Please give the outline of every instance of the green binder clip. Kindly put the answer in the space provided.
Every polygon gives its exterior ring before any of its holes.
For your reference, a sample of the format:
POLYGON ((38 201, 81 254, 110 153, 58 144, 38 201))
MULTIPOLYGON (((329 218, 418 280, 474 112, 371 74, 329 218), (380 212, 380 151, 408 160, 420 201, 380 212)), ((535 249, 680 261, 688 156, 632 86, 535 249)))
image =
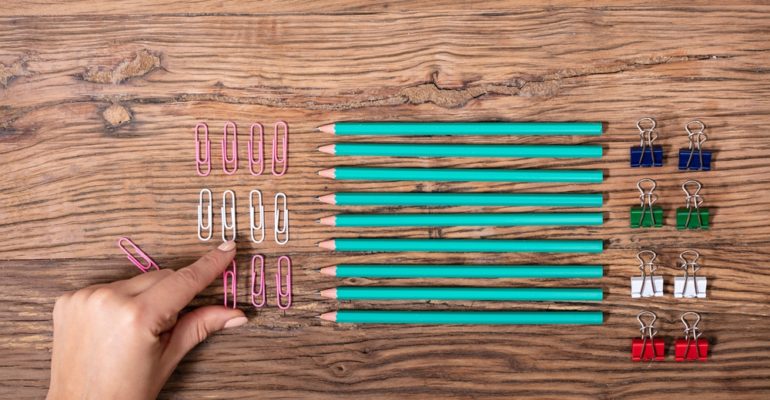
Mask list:
POLYGON ((703 202, 703 198, 699 194, 702 187, 701 183, 695 180, 688 180, 681 186, 686 195, 685 201, 687 207, 678 208, 676 213, 677 229, 681 230, 690 229, 709 229, 709 212, 708 208, 699 208, 703 202), (694 186, 694 190, 692 193, 687 186, 694 186))
POLYGON ((663 211, 662 207, 653 205, 657 200, 657 195, 653 193, 657 185, 655 181, 648 178, 637 181, 637 187, 640 193, 640 206, 632 207, 630 211, 630 224, 631 228, 661 227, 663 224, 663 211), (650 184, 647 190, 642 185, 647 182, 650 184))

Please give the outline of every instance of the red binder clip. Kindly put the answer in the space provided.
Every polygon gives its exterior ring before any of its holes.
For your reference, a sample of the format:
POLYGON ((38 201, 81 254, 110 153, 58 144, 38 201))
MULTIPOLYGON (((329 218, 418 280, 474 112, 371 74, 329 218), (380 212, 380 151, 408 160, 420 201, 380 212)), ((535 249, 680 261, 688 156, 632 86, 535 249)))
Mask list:
POLYGON ((643 311, 636 315, 641 327, 640 329, 641 337, 632 339, 632 361, 664 361, 665 345, 663 339, 656 339, 657 329, 653 328, 657 317, 653 312, 647 311, 643 311), (652 317, 647 325, 642 318, 645 315, 652 317))
POLYGON ((696 360, 703 361, 707 360, 709 345, 708 341, 704 339, 700 339, 701 333, 698 325, 701 319, 700 315, 695 312, 687 312, 682 315, 681 319, 685 327, 684 331, 685 335, 685 339, 677 339, 675 346, 675 360, 679 362, 696 360), (689 324, 687 320, 687 315, 692 315, 696 318, 694 323, 689 324))

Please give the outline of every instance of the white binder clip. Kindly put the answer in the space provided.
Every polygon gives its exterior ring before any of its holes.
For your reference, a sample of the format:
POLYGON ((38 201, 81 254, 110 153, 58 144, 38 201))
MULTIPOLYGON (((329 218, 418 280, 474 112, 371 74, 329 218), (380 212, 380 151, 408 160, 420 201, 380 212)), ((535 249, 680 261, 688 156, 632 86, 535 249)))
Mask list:
POLYGON ((657 268, 654 262, 658 254, 651 250, 643 250, 637 253, 636 257, 639 261, 639 268, 641 272, 641 276, 631 278, 631 298, 650 297, 658 297, 663 296, 663 277, 652 275, 657 268), (645 261, 644 255, 648 255, 649 259, 645 261), (649 269, 649 275, 645 272, 649 269))
POLYGON ((706 277, 700 277, 695 274, 701 268, 697 261, 699 257, 699 253, 693 250, 686 250, 680 254, 681 265, 678 267, 684 271, 684 277, 675 277, 674 294, 675 298, 706 298, 707 281, 706 277))

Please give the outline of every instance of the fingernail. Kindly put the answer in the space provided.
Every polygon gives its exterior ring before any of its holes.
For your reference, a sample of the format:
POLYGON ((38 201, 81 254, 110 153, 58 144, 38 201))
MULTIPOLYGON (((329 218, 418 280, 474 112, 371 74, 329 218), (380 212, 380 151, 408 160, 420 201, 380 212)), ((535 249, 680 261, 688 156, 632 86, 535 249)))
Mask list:
POLYGON ((233 241, 224 241, 218 248, 219 250, 224 251, 230 251, 236 248, 236 243, 233 241))
POLYGON ((248 322, 248 319, 245 317, 237 317, 227 321, 224 326, 224 329, 232 328, 241 326, 248 322))

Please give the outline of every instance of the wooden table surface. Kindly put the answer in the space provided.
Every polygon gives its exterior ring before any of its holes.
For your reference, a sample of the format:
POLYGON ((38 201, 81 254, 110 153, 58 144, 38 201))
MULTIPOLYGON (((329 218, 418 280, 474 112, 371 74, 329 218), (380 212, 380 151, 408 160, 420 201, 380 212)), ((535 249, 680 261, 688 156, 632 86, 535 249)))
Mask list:
MULTIPOLYGON (((269 235, 275 192, 289 194, 292 240, 287 246, 239 240, 240 303, 245 305, 249 255, 266 254, 271 275, 278 255, 290 254, 294 262, 294 306, 289 310, 244 308, 251 320, 244 327, 215 335, 187 356, 160 396, 169 399, 220 398, 582 398, 636 399, 658 397, 729 399, 770 397, 770 308, 769 237, 770 188, 770 6, 735 3, 716 6, 645 6, 643 1, 617 7, 614 2, 487 2, 301 2, 176 1, 70 2, 6 0, 0 8, 0 375, 0 398, 39 399, 46 393, 52 336, 51 309, 57 295, 89 285, 131 277, 138 273, 115 246, 116 237, 129 235, 165 268, 182 268, 217 243, 199 243, 195 233, 198 190, 210 187, 217 199, 226 188, 238 193, 239 238, 247 237, 247 193, 258 187, 266 196, 269 235), (605 324, 591 327, 443 326, 336 326, 314 318, 322 312, 354 306, 321 299, 317 291, 340 283, 317 273, 319 267, 342 262, 427 262, 602 263, 606 277, 595 281, 542 281, 541 286, 602 286, 606 299, 600 304, 524 304, 465 302, 360 303, 367 308, 452 309, 581 309, 605 311, 605 324), (606 224, 591 228, 331 229, 314 220, 341 210, 314 199, 335 190, 446 191, 603 191, 606 224), (596 120, 606 122, 606 134, 597 138, 422 138, 413 142, 600 143, 606 150, 601 161, 334 158, 314 150, 335 140, 313 128, 337 120, 596 120), (401 235, 407 237, 586 238, 606 240, 602 255, 472 254, 335 254, 317 249, 316 242, 334 237, 401 235), (468 183, 334 182, 317 177, 316 171, 333 165, 527 167, 602 168, 606 179, 602 185, 468 183), (268 126, 280 118, 291 125, 289 172, 282 177, 248 175, 245 160, 235 176, 225 176, 218 167, 221 126, 228 119, 240 124, 242 161, 249 124, 257 120, 268 126), (687 310, 703 313, 702 333, 713 345, 708 363, 630 362, 630 339, 639 335, 636 314, 645 308, 659 313, 659 335, 670 345, 683 334, 679 316, 687 310), (675 166, 677 149, 686 145, 685 122, 698 117, 708 126, 708 147, 716 153, 714 171, 681 173, 675 166), (674 228, 673 209, 683 205, 682 181, 692 178, 702 181, 705 203, 713 212, 712 230, 680 232, 674 228), (690 247, 702 253, 702 275, 709 277, 708 299, 674 299, 671 293, 678 253, 690 247), (664 168, 629 169, 627 149, 637 141, 636 120, 654 116, 667 159, 664 168), (667 226, 654 230, 630 230, 627 210, 638 202, 637 179, 656 178, 667 226), (630 299, 629 277, 638 273, 635 254, 641 247, 657 250, 667 295, 653 299, 630 299), (192 128, 200 120, 211 125, 215 169, 208 178, 195 175, 192 128)), ((345 284, 435 284, 530 285, 525 281, 387 281, 347 279, 345 284)), ((216 282, 194 304, 221 303, 221 282, 216 282)))

